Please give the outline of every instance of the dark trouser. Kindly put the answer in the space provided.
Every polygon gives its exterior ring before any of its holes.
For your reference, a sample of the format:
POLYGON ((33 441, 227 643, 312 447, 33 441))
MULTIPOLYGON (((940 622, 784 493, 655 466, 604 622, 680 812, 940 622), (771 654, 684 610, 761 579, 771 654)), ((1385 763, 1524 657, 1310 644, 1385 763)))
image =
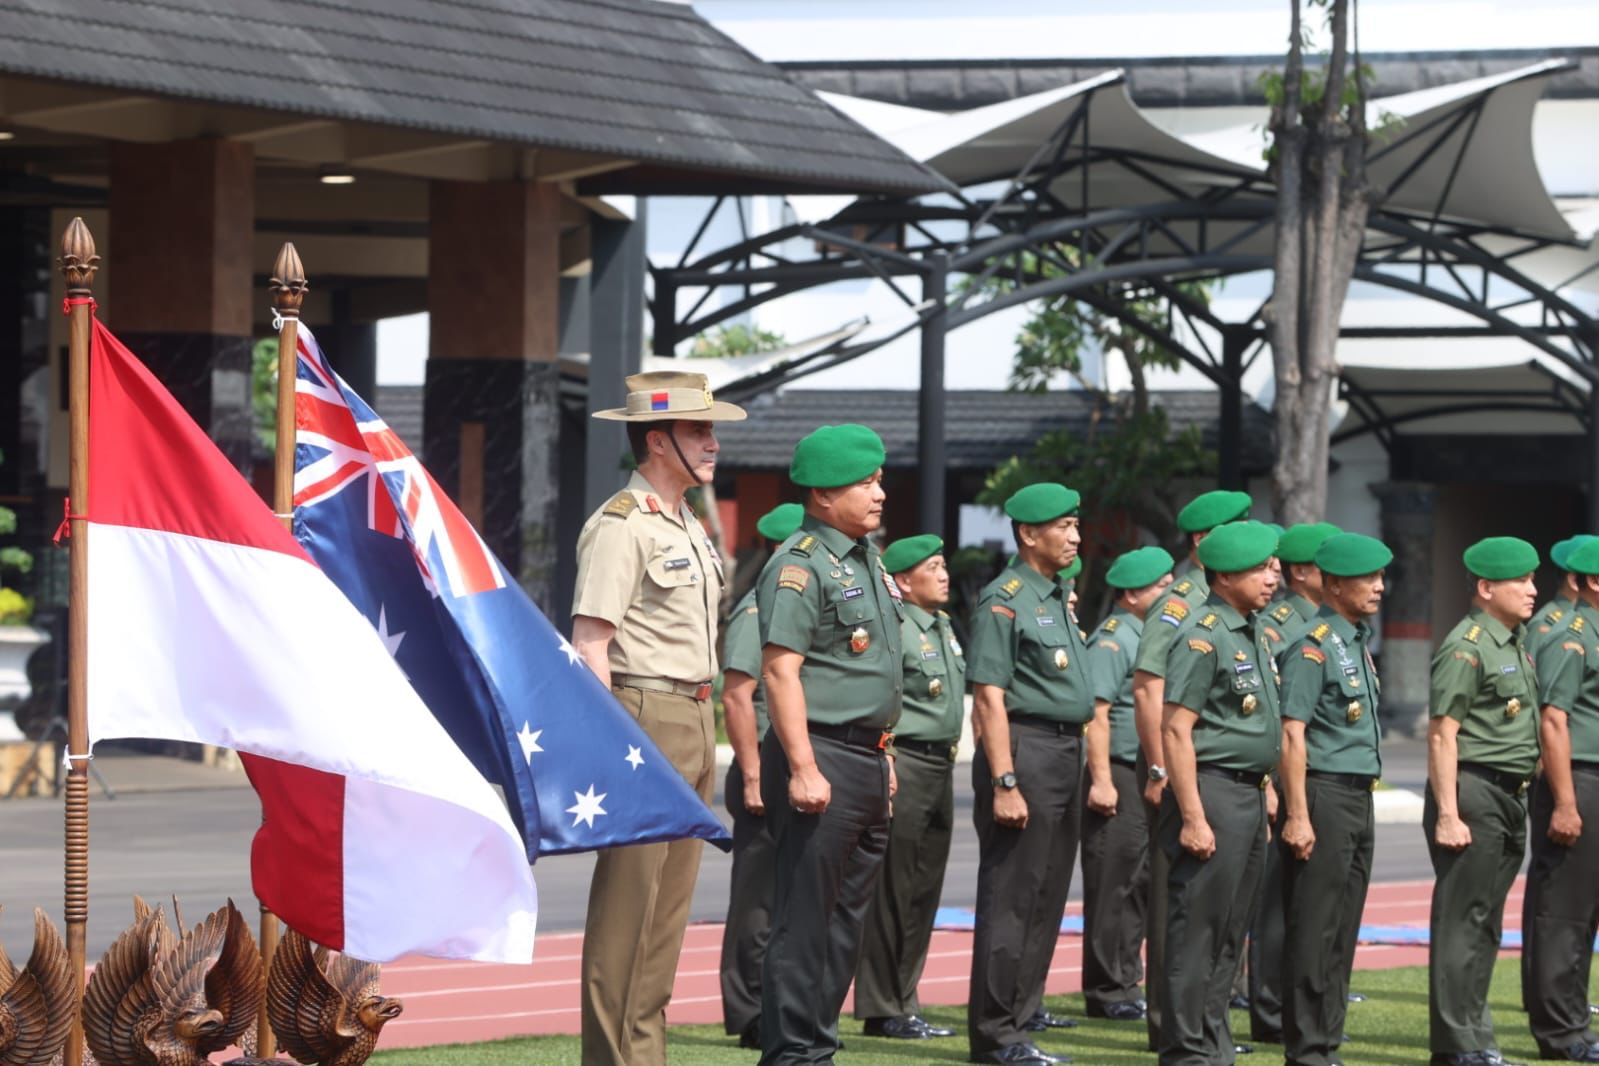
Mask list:
POLYGON ((1594 939, 1599 927, 1599 780, 1599 773, 1576 769, 1572 774, 1578 810, 1583 822, 1582 833, 1571 847, 1556 845, 1547 835, 1553 809, 1553 795, 1541 776, 1533 790, 1531 845, 1532 858, 1526 885, 1528 924, 1523 931, 1526 959, 1524 999, 1528 1007, 1531 1032, 1542 1050, 1558 1051, 1580 1042, 1595 1042, 1596 1036, 1590 1025, 1588 986, 1594 939))
POLYGON ((1338 1061, 1335 1053, 1343 1035, 1351 970, 1372 867, 1375 835, 1371 791, 1310 777, 1306 782, 1307 803, 1315 841, 1310 857, 1302 862, 1285 853, 1281 856, 1286 893, 1282 908, 1286 916, 1282 1018, 1285 1062, 1291 1066, 1330 1066, 1338 1061))
POLYGON ((1430 922, 1429 979, 1430 1048, 1435 1054, 1494 1049, 1496 1045, 1487 997, 1492 973, 1500 945, 1505 900, 1525 853, 1526 815, 1525 799, 1463 770, 1458 773, 1457 800, 1459 815, 1471 832, 1471 844, 1459 852, 1447 851, 1436 844, 1437 803, 1429 786, 1424 801, 1423 826, 1435 876, 1430 922))
MULTIPOLYGON (((1145 987, 1147 1043, 1149 1051, 1157 1051, 1160 1046, 1160 1028, 1163 1016, 1162 982, 1154 976, 1163 973, 1165 965, 1165 919, 1169 865, 1167 857, 1158 844, 1158 812, 1146 803, 1144 809, 1148 827, 1149 889, 1144 929, 1146 966, 1146 983, 1145 987)), ((1140 752, 1136 765, 1136 774, 1140 792, 1147 786, 1147 763, 1140 752)))
POLYGON ((1109 770, 1118 795, 1116 814, 1107 818, 1086 808, 1088 778, 1085 774, 1081 863, 1084 882, 1084 925, 1082 986, 1086 1003, 1091 1009, 1139 999, 1143 969, 1139 951, 1143 943, 1149 885, 1149 821, 1133 767, 1113 762, 1109 770))
POLYGON ((1158 815, 1158 843, 1169 864, 1165 918, 1166 955, 1164 970, 1152 973, 1163 1007, 1159 1060, 1162 1066, 1227 1066, 1236 1060, 1227 1008, 1233 979, 1258 897, 1264 862, 1266 820, 1264 794, 1255 786, 1203 772, 1197 775, 1201 803, 1215 839, 1215 853, 1207 860, 1198 860, 1178 843, 1183 822, 1174 797, 1168 788, 1158 815))
POLYGON ((1247 993, 1250 1001, 1250 1028, 1252 1040, 1276 1042, 1282 1039, 1283 1026, 1285 913, 1284 908, 1284 867, 1287 860, 1280 845, 1281 816, 1273 826, 1272 839, 1265 848, 1261 889, 1256 914, 1249 933, 1247 993))
POLYGON ((855 981, 854 1012, 857 1019, 903 1017, 920 1012, 917 988, 925 963, 941 893, 952 836, 954 812, 953 765, 949 758, 900 748, 896 761, 898 790, 894 799, 887 856, 872 906, 868 909, 855 981))
POLYGON ((728 771, 725 782, 726 804, 733 817, 733 856, 727 918, 723 936, 721 959, 721 986, 725 1032, 740 1035, 761 1017, 761 970, 769 935, 774 881, 773 873, 774 845, 765 816, 752 814, 745 806, 743 775, 736 763, 728 771))
POLYGON ((1010 747, 1020 790, 1028 806, 1028 824, 1020 829, 998 825, 993 818, 992 770, 981 745, 973 763, 974 819, 979 841, 976 919, 968 1009, 969 1043, 973 1057, 985 1056, 1003 1047, 1031 1041, 1024 1025, 1039 1008, 1059 934, 1077 850, 1080 821, 1081 738, 1025 721, 1010 721, 1010 747))
POLYGON ((795 812, 788 800, 789 764, 774 730, 762 742, 762 790, 775 847, 775 888, 771 930, 762 973, 761 1066, 831 1063, 838 1047, 837 1020, 856 967, 863 921, 887 850, 889 813, 887 758, 879 751, 845 744, 813 734, 811 741, 818 769, 831 785, 831 802, 821 815, 795 812))

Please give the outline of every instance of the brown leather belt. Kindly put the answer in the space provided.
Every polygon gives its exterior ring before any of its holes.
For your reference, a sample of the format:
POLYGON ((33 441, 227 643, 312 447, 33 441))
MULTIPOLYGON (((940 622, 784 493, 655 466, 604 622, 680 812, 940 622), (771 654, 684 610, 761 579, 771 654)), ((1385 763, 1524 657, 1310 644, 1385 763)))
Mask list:
POLYGON ((709 700, 713 686, 711 681, 689 682, 670 679, 618 674, 612 677, 614 687, 622 687, 680 695, 700 701, 709 700))

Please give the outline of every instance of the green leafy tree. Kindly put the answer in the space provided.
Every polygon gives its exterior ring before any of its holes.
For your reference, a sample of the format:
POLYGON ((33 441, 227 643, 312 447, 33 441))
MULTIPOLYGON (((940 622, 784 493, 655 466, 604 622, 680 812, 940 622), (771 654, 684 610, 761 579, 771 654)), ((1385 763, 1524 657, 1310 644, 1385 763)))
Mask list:
POLYGON ((782 334, 743 324, 714 327, 696 336, 691 345, 688 354, 689 358, 722 358, 752 354, 775 350, 786 346, 788 342, 782 334))
POLYGON ((276 337, 258 340, 252 347, 252 406, 254 429, 259 440, 269 452, 275 452, 276 432, 278 355, 279 343, 276 337))
MULTIPOLYGON (((25 625, 32 616, 33 602, 18 589, 4 584, 5 574, 28 574, 32 571, 33 559, 31 553, 15 545, 0 546, 0 625, 25 625)), ((14 536, 17 529, 17 515, 11 508, 0 505, 0 536, 14 536)))

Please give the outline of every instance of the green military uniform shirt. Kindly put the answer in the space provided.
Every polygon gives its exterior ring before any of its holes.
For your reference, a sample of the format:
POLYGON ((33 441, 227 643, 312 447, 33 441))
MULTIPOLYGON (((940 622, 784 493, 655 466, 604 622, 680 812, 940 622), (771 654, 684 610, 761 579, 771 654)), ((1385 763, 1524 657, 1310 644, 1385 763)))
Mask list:
POLYGON ((1560 632, 1579 608, 1576 602, 1561 595, 1557 595, 1535 613, 1526 625, 1528 636, 1526 643, 1536 659, 1540 650, 1560 632))
POLYGON ((1172 585, 1159 607, 1151 612, 1152 621, 1144 630, 1134 664, 1134 670, 1148 672, 1157 677, 1164 677, 1169 651, 1176 633, 1195 608, 1205 602, 1210 593, 1202 568, 1194 567, 1172 585))
POLYGON ((1217 595, 1211 595, 1175 633, 1165 669, 1165 702, 1178 704, 1199 715, 1192 734, 1196 761, 1236 771, 1267 772, 1277 767, 1281 743, 1277 665, 1258 617, 1246 618, 1217 595))
POLYGON ((1020 561, 1005 570, 983 590, 972 623, 968 680, 1004 689, 1007 712, 1080 724, 1092 717, 1093 698, 1087 674, 1086 649, 1080 631, 1067 612, 1065 586, 1060 580, 1043 576, 1020 561))
POLYGON ((1538 757, 1537 691, 1533 658, 1525 646, 1525 626, 1509 629, 1481 608, 1475 608, 1448 633, 1433 656, 1431 674, 1431 716, 1450 716, 1460 723, 1457 739, 1457 759, 1521 776, 1531 775, 1538 757))
POLYGON ((1133 664, 1139 649, 1144 619, 1122 608, 1116 608, 1088 639, 1088 661, 1093 698, 1110 702, 1110 758, 1127 762, 1135 761, 1139 748, 1134 719, 1133 686, 1133 664))
POLYGON ((764 737, 770 723, 762 675, 762 646, 758 620, 757 589, 752 587, 736 606, 724 632, 725 647, 722 659, 724 670, 734 670, 755 678, 756 684, 752 698, 756 720, 757 740, 764 737))
POLYGON ((797 532, 783 542, 757 583, 757 616, 762 646, 773 644, 805 655, 801 673, 809 721, 828 724, 858 724, 875 728, 890 728, 899 718, 903 684, 901 633, 902 606, 899 591, 882 567, 879 553, 863 539, 858 541, 808 515, 797 532))
POLYGON ((896 737, 913 740, 954 744, 959 738, 963 719, 966 665, 964 651, 952 630, 948 615, 942 610, 932 613, 908 601, 904 606, 905 619, 901 625, 905 682, 902 714, 896 730, 896 737))
POLYGON ((1299 593, 1292 593, 1281 601, 1266 609, 1265 634, 1273 643, 1275 653, 1280 661, 1284 653, 1304 635, 1318 611, 1318 606, 1299 593))
POLYGON ((1369 650, 1370 628, 1363 623, 1354 625, 1325 605, 1317 612, 1305 634, 1296 640, 1281 657, 1281 716, 1306 723, 1307 768, 1321 772, 1381 776, 1378 715, 1380 685, 1369 650))
POLYGON ((1536 674, 1540 707, 1551 706, 1566 712, 1572 760, 1599 763, 1599 611, 1584 603, 1562 613, 1565 624, 1553 630, 1535 652, 1536 674))

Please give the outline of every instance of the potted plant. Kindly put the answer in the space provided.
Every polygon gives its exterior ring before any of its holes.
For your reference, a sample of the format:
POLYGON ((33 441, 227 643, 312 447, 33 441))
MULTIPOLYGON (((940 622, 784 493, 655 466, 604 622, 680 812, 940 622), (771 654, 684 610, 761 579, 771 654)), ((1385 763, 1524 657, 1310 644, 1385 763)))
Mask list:
MULTIPOLYGON (((24 739, 12 715, 13 708, 27 698, 31 690, 26 668, 29 657, 36 648, 48 641, 49 633, 28 624, 33 614, 33 602, 13 584, 15 576, 30 573, 34 559, 29 552, 13 544, 0 544, 0 743, 24 739)), ((18 518, 11 508, 0 505, 0 538, 14 537, 18 518)))

